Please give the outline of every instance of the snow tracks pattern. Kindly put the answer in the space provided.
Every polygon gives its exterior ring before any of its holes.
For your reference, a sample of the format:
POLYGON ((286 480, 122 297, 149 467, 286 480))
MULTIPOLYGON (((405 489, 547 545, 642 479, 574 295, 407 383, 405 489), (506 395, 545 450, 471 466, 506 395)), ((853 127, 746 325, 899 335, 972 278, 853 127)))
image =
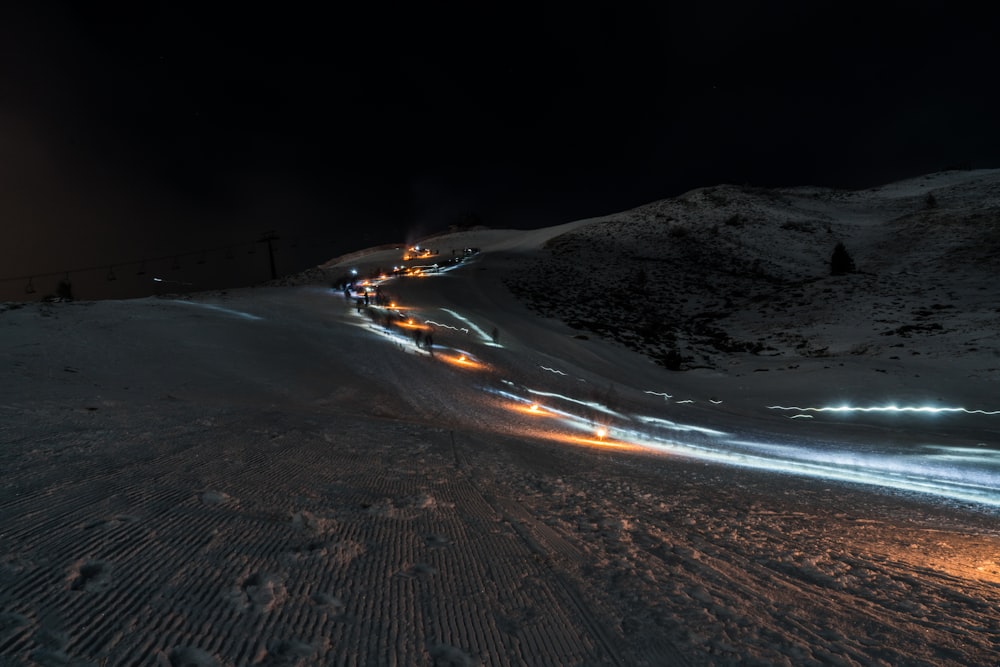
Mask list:
POLYGON ((165 406, 138 431, 113 410, 66 412, 43 406, 17 413, 18 432, 33 434, 10 447, 3 458, 18 462, 17 474, 3 479, 0 545, 0 664, 101 666, 370 665, 585 665, 626 663, 606 628, 615 621, 591 604, 573 581, 560 575, 554 559, 580 558, 574 547, 538 524, 511 499, 495 498, 486 477, 472 478, 449 432, 409 423, 375 420, 353 429, 348 416, 323 423, 312 414, 303 422, 284 414, 192 413, 167 415, 178 406, 165 406))
POLYGON ((994 516, 964 508, 953 511, 857 488, 710 466, 696 461, 623 456, 610 451, 561 447, 506 435, 440 428, 429 422, 289 410, 214 409, 178 401, 150 407, 140 416, 112 405, 74 410, 50 404, 6 408, 0 462, 6 472, 0 484, 0 665, 208 667, 287 665, 650 665, 993 664, 1000 650, 998 539, 994 516))

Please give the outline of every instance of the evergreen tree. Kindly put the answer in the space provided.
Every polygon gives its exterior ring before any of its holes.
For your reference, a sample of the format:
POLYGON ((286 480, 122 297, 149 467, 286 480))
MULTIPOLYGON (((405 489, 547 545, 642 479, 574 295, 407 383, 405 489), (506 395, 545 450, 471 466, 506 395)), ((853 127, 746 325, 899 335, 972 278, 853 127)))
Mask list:
POLYGON ((844 275, 855 271, 855 264, 842 242, 838 242, 835 247, 830 262, 830 271, 831 275, 844 275))

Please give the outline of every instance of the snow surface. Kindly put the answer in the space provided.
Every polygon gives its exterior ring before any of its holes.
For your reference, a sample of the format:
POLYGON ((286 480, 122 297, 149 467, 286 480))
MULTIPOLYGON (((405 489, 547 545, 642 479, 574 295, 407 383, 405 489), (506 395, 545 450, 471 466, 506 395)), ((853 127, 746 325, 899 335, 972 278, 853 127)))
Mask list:
POLYGON ((123 301, 0 305, 0 463, 0 665, 85 665, 991 665, 1000 663, 1000 361, 997 271, 1000 266, 1000 171, 945 172, 861 192, 716 186, 615 215, 539 230, 467 230, 423 240, 442 263, 471 246, 482 252, 433 276, 390 279, 380 286, 406 319, 387 308, 359 307, 331 285, 356 269, 362 276, 400 264, 400 248, 369 249, 265 287, 123 301), (859 271, 830 277, 828 259, 836 242, 844 242, 859 271), (976 412, 822 412, 809 407, 961 408, 976 412), (433 328, 433 349, 419 344, 410 320, 433 328))

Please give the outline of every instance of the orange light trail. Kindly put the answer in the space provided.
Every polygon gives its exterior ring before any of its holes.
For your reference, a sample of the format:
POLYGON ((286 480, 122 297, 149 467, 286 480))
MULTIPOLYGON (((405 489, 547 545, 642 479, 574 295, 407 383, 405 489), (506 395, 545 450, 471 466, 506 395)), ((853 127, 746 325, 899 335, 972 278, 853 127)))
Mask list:
POLYGON ((439 356, 439 358, 456 366, 477 370, 486 368, 487 367, 483 364, 470 358, 466 354, 452 355, 444 354, 439 356))
MULTIPOLYGON (((580 447, 628 452, 645 452, 650 450, 637 443, 613 439, 598 439, 592 436, 584 435, 575 435, 565 432, 558 432, 533 428, 521 428, 516 431, 526 437, 580 447)), ((520 411, 528 412, 528 408, 524 408, 520 411)))
POLYGON ((548 411, 543 408, 536 403, 528 406, 521 404, 511 404, 508 409, 534 416, 547 417, 553 417, 557 416, 556 414, 548 411))
POLYGON ((545 436, 549 439, 569 444, 580 445, 596 448, 624 450, 625 451, 639 451, 644 448, 636 444, 628 442, 604 438, 587 437, 564 434, 557 434, 553 433, 545 436))

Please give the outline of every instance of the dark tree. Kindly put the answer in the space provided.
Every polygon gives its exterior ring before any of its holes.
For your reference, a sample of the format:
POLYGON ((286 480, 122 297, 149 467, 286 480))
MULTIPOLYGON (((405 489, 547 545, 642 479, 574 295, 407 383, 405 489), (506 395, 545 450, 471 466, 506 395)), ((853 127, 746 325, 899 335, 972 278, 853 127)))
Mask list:
POLYGON ((855 271, 855 264, 842 242, 837 242, 830 261, 830 271, 831 275, 844 275, 855 271))
POLYGON ((657 362, 669 370, 676 371, 680 371, 684 359, 678 350, 674 349, 671 349, 664 352, 661 351, 656 358, 657 362))

